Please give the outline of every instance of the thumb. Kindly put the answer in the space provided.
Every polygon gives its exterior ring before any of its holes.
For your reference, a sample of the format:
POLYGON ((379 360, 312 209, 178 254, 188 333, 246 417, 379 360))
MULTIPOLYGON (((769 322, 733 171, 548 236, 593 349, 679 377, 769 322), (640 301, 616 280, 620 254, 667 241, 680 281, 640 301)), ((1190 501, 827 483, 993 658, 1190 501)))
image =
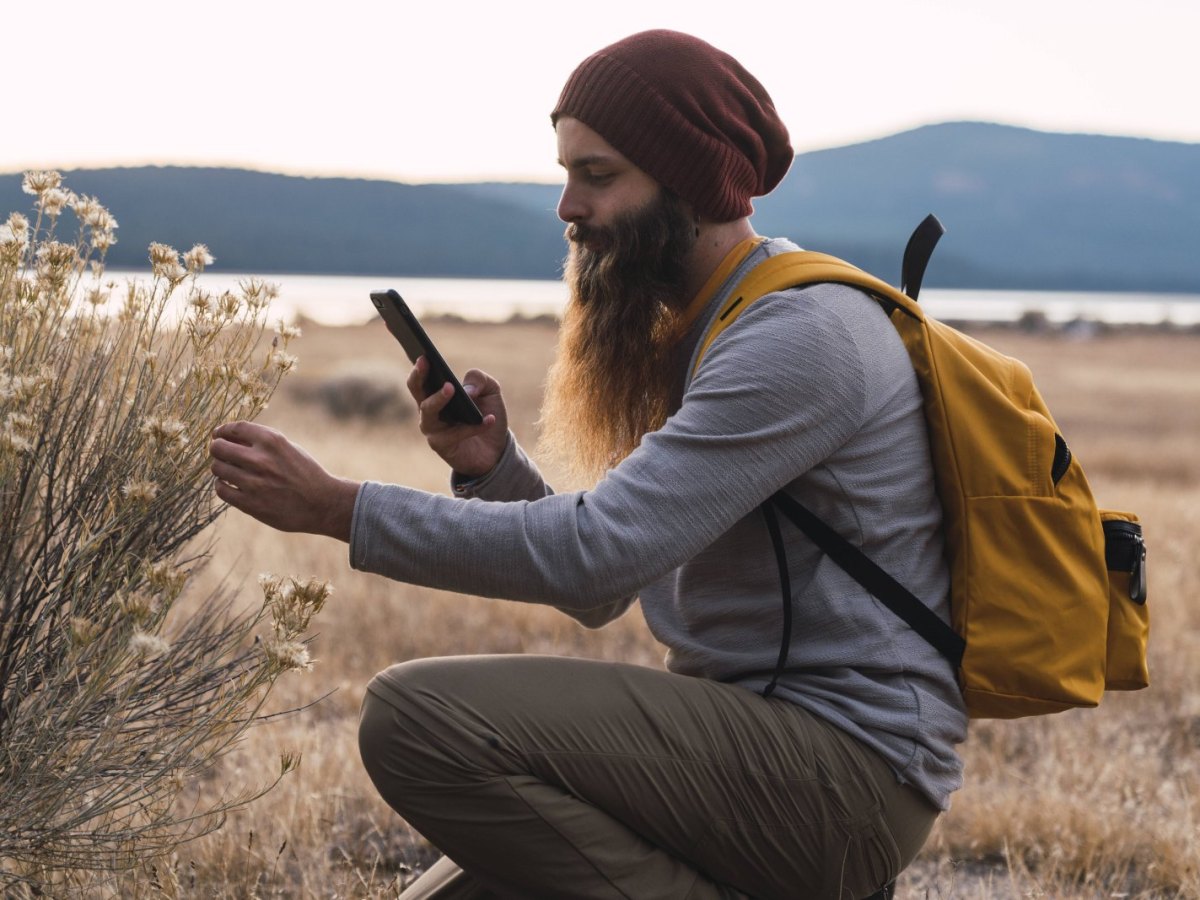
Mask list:
POLYGON ((491 376, 479 369, 469 369, 463 378, 462 382, 464 389, 470 396, 475 397, 482 394, 495 391, 499 385, 491 376))

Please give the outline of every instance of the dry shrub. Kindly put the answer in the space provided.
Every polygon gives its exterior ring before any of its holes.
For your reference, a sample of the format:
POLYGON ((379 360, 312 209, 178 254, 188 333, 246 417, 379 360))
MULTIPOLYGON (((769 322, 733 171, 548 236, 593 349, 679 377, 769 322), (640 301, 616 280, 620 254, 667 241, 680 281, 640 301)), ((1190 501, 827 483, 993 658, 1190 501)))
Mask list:
POLYGON ((187 610, 177 601, 206 554, 196 539, 219 513, 208 470, 208 437, 217 423, 258 414, 293 361, 284 331, 255 364, 272 287, 254 278, 217 297, 200 289, 196 277, 213 258, 201 244, 183 256, 162 244, 150 245, 153 282, 118 285, 104 276, 103 253, 115 241, 116 221, 95 199, 64 190, 57 172, 28 173, 23 186, 35 199, 35 221, 14 212, 0 228, 0 791, 0 885, 10 893, 44 890, 48 884, 80 891, 101 871, 130 867, 205 832, 295 766, 294 755, 276 756, 274 774, 252 790, 201 788, 200 782, 254 721, 280 673, 310 666, 303 636, 329 590, 319 581, 267 577, 258 606, 232 615, 217 589, 187 610), (62 213, 69 208, 79 222, 77 233, 65 241, 62 213))

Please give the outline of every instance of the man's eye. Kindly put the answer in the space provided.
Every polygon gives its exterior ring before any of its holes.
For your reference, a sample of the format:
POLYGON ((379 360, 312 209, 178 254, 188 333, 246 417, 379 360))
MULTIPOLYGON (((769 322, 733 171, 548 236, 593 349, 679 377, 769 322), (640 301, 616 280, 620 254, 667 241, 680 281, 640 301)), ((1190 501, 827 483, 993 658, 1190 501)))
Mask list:
POLYGON ((615 176, 613 173, 599 172, 589 172, 587 175, 587 180, 590 184, 597 185, 602 185, 607 184, 613 180, 615 176))

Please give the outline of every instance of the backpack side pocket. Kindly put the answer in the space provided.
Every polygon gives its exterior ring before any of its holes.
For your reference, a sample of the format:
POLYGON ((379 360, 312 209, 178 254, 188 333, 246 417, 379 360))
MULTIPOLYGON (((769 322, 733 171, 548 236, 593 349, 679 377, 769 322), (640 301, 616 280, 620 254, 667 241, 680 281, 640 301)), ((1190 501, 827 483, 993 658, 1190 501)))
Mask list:
POLYGON ((1149 624, 1146 582, 1146 549, 1141 526, 1136 516, 1129 513, 1101 509, 1101 519, 1104 527, 1109 585, 1110 609, 1107 637, 1107 652, 1105 674, 1106 690, 1139 690, 1149 685, 1147 655, 1149 624))

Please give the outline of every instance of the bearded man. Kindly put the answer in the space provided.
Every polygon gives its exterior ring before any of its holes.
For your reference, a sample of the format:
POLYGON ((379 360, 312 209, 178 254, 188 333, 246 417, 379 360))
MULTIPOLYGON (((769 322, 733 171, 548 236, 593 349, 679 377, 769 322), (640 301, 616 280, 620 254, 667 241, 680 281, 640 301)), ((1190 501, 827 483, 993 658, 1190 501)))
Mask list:
POLYGON ((555 495, 507 430, 500 385, 478 370, 463 379, 485 416, 482 426, 447 425, 438 419, 451 387, 425 396, 423 360, 409 376, 424 435, 452 469, 452 498, 394 485, 338 479, 276 431, 243 422, 217 428, 211 450, 220 498, 278 528, 327 534, 349 542, 351 566, 421 585, 555 606, 588 626, 601 627, 639 598, 651 631, 668 649, 667 670, 555 657, 489 656, 410 661, 388 668, 369 684, 359 742, 366 769, 386 801, 445 854, 402 897, 731 898, 862 898, 884 888, 916 854, 962 777, 955 746, 965 735, 966 716, 953 671, 937 651, 842 572, 798 531, 781 536, 788 571, 780 572, 760 504, 780 488, 794 495, 946 618, 947 576, 919 393, 907 354, 879 304, 853 287, 820 285, 768 294, 720 334, 693 372, 698 343, 748 271, 794 244, 754 234, 750 200, 775 188, 793 160, 788 134, 763 86, 733 58, 699 39, 656 30, 632 36, 592 54, 572 73, 551 116, 566 180, 557 214, 567 223, 569 300, 543 414, 543 445, 601 478, 593 489, 555 495), (789 584, 790 633, 781 636, 780 583, 789 584))

